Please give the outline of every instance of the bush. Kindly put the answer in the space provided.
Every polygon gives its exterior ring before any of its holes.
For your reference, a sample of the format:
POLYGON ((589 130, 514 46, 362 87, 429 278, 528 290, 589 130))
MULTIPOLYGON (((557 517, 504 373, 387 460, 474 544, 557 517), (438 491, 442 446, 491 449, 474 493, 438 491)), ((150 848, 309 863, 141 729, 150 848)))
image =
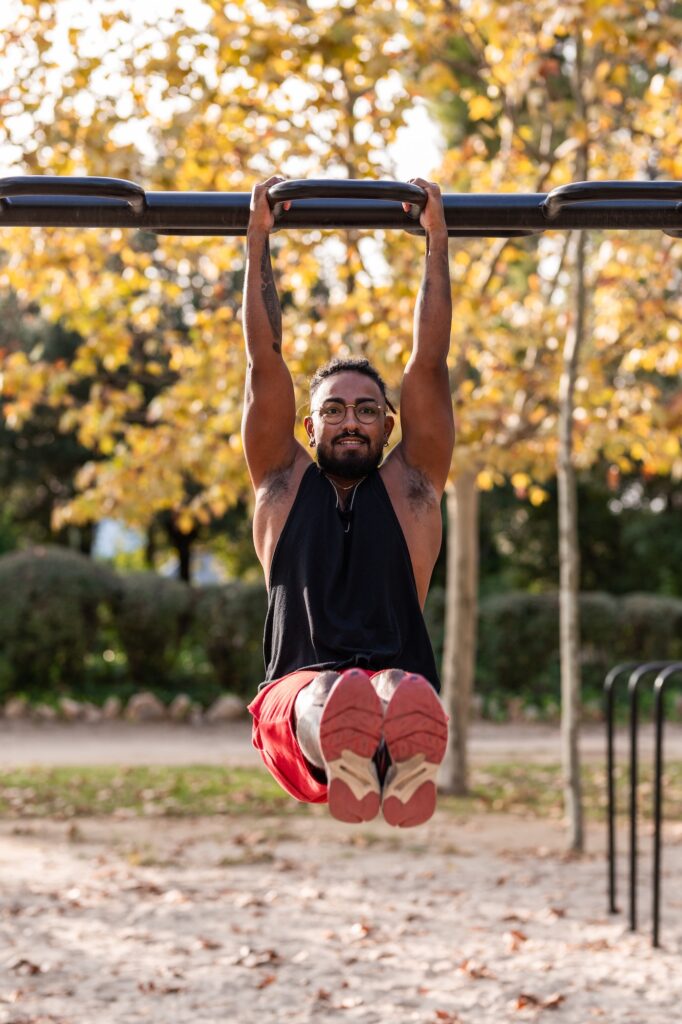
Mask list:
POLYGON ((539 698, 544 690, 554 693, 553 681, 558 677, 559 651, 558 620, 558 603, 556 595, 546 595, 510 593, 491 597, 482 601, 479 610, 476 690, 485 697, 502 693, 511 696, 529 693, 539 698))
POLYGON ((186 583, 145 572, 121 576, 119 592, 113 606, 113 625, 126 656, 129 676, 135 684, 146 687, 164 686, 178 657, 181 643, 192 621, 193 592, 186 583))
POLYGON ((205 651, 221 688, 245 696, 253 695, 264 674, 263 649, 263 628, 267 607, 267 595, 264 585, 233 581, 227 584, 202 587, 198 592, 195 610, 195 634, 205 651))
POLYGON ((118 588, 116 577, 106 568, 81 554, 59 547, 39 547, 0 556, 0 646, 3 661, 0 682, 6 691, 20 690, 34 695, 48 690, 66 691, 82 680, 86 655, 95 642, 102 609, 115 598, 118 588))
MULTIPOLYGON (((196 588, 152 573, 117 574, 87 557, 62 548, 37 548, 0 556, 0 695, 18 691, 42 700, 63 693, 94 700, 113 692, 125 699, 138 688, 150 689, 165 701, 182 688, 206 705, 225 689, 249 698, 263 676, 262 635, 267 606, 265 586, 240 582, 196 588)), ((558 594, 515 592, 482 598, 479 611, 476 689, 487 708, 503 707, 511 696, 543 708, 558 702, 560 672, 558 594)), ((682 659, 682 600, 639 593, 620 598, 596 592, 581 595, 581 663, 585 699, 598 698, 605 673, 617 662, 650 659, 682 659)), ((438 662, 442 660, 444 599, 443 588, 433 587, 424 612, 438 662)))
POLYGON ((62 548, 41 548, 0 556, 0 695, 23 692, 35 699, 49 700, 63 693, 97 702, 111 692, 125 700, 139 688, 149 689, 165 701, 182 689, 206 705, 226 689, 245 696, 252 695, 263 676, 262 633, 267 605, 266 591, 262 584, 232 583, 193 589, 185 583, 150 573, 117 574, 87 557, 62 548))
MULTIPOLYGON (((482 599, 479 610, 476 689, 486 702, 516 696, 540 706, 560 701, 559 601, 557 593, 534 594, 515 592, 482 599)), ((600 698, 603 680, 609 668, 621 661, 642 661, 648 659, 673 659, 682 657, 682 600, 652 595, 632 595, 621 598, 597 592, 582 594, 580 598, 581 635, 580 656, 584 697, 600 698)))
POLYGON ((623 640, 629 652, 636 653, 637 660, 682 659, 682 599, 646 594, 630 594, 621 599, 623 640))

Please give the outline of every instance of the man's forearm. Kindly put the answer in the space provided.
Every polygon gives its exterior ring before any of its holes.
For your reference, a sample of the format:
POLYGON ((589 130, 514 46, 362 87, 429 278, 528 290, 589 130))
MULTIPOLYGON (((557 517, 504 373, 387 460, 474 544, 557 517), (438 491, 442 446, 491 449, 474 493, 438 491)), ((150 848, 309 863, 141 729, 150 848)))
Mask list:
POLYGON ((452 317, 452 304, 449 266, 447 230, 427 234, 427 246, 424 273, 415 311, 413 356, 436 365, 445 363, 449 349, 452 317))
POLYGON ((282 330, 282 314, 273 274, 270 251, 269 235, 265 230, 247 233, 247 254, 244 299, 244 331, 248 355, 251 361, 271 350, 281 354, 282 330))

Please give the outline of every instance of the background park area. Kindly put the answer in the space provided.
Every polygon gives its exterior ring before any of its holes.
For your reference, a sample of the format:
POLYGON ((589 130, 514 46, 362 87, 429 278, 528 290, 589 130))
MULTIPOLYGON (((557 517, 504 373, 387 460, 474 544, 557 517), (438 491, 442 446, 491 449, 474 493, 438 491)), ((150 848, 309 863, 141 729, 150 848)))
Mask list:
MULTIPOLYGON (((442 510, 444 539, 425 610, 453 729, 438 812, 427 828, 403 833, 377 822, 355 831, 284 798, 250 749, 245 707, 262 677, 263 578, 251 542, 252 500, 239 436, 245 364, 242 334, 244 239, 153 234, 144 230, 3 227, 0 211, 0 1024, 166 1023, 339 1021, 462 1024, 534 1020, 668 1023, 679 1015, 682 752, 679 689, 668 698, 663 950, 605 910, 602 682, 617 662, 682 659, 682 240, 659 231, 547 231, 527 237, 460 237, 449 243, 454 317, 449 366, 458 438, 442 510)), ((132 180, 150 191, 245 192, 275 172, 289 178, 432 179, 447 193, 544 193, 574 180, 682 181, 682 11, 677 3, 413 0, 248 0, 133 4, 126 0, 7 0, 0 11, 0 175, 99 175, 132 180)), ((274 232, 270 243, 283 316, 283 353, 294 378, 302 425, 309 377, 329 357, 367 356, 381 372, 397 405, 423 266, 424 240, 406 232, 308 229, 274 232)), ((650 814, 650 733, 645 730, 642 812, 650 814)), ((648 928, 649 858, 640 878, 643 927, 648 928)))

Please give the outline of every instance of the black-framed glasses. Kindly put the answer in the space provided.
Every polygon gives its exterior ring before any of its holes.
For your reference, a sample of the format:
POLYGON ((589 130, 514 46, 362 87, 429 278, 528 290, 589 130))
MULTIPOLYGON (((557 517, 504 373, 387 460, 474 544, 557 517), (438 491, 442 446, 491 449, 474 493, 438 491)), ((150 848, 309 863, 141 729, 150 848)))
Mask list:
POLYGON ((355 410, 355 417, 360 423, 370 424, 376 421, 385 408, 374 401, 369 400, 356 403, 343 403, 339 401, 326 401, 316 410, 312 410, 313 413, 317 412, 325 422, 333 425, 340 424, 347 417, 347 411, 350 407, 355 410))

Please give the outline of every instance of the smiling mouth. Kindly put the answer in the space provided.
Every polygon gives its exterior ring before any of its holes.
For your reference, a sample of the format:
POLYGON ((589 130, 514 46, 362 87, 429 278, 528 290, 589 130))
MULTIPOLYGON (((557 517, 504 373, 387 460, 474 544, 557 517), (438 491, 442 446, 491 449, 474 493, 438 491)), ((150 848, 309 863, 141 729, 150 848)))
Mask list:
POLYGON ((335 442, 336 446, 337 445, 348 447, 358 447, 367 443, 367 442, 360 438, 345 438, 335 442))

